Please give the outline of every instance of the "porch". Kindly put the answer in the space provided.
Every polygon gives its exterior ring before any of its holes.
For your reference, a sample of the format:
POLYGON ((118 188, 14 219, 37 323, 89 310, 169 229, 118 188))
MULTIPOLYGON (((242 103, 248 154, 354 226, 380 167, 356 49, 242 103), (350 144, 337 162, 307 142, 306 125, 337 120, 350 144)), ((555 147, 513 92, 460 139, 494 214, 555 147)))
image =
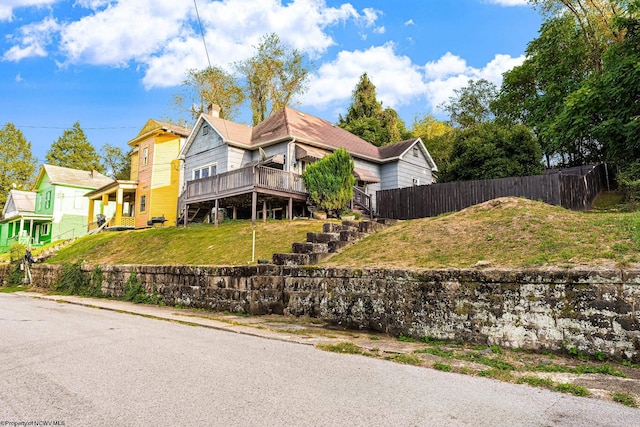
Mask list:
POLYGON ((138 186, 138 181, 126 181, 120 180, 86 194, 86 196, 89 200, 88 223, 88 232, 101 228, 135 228, 135 210, 136 194, 138 186), (102 220, 106 221, 103 226, 102 220))
POLYGON ((294 202, 298 204, 305 204, 308 195, 305 189, 301 175, 268 167, 260 164, 255 164, 231 171, 196 180, 188 181, 183 192, 178 199, 178 220, 186 226, 191 220, 196 219, 199 212, 193 213, 195 207, 205 213, 213 212, 212 222, 218 223, 218 214, 222 200, 233 209, 232 218, 236 217, 238 209, 244 206, 250 207, 252 224, 255 224, 258 214, 258 200, 262 201, 262 216, 265 221, 269 210, 274 216, 278 210, 282 210, 287 214, 283 216, 292 220, 294 202))

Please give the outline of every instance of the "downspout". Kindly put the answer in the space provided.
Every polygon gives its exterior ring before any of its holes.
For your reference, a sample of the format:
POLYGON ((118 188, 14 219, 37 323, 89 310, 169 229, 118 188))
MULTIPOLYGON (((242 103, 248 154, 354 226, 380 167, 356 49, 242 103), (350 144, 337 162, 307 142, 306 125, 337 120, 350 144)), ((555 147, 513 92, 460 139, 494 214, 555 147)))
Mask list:
POLYGON ((287 170, 292 173, 293 164, 292 160, 295 156, 295 147, 296 137, 294 136, 287 146, 287 170), (291 153, 291 148, 293 144, 293 156, 291 153))

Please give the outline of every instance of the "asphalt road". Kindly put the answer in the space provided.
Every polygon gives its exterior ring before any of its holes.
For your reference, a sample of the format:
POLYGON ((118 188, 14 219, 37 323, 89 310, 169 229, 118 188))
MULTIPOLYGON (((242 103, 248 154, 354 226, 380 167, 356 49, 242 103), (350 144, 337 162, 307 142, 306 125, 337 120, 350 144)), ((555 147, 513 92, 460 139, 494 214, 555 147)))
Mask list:
POLYGON ((640 426, 640 411, 609 402, 577 397, 481 378, 447 373, 358 356, 329 353, 308 346, 260 338, 98 309, 29 298, 11 294, 0 294, 0 426, 30 425, 101 426, 229 426, 556 426, 640 426))

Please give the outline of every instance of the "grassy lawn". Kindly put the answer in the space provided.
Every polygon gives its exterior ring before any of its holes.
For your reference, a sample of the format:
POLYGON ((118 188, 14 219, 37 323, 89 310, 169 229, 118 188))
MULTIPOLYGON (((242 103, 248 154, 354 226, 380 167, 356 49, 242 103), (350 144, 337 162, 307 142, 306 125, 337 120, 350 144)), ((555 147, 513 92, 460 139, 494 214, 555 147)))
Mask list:
MULTIPOLYGON (((61 250, 46 262, 57 264, 78 262, 82 260, 91 263, 118 264, 193 265, 245 265, 251 261, 253 228, 250 221, 226 221, 217 228, 208 224, 193 224, 186 228, 180 227, 157 228, 122 232, 106 232, 81 238, 61 250)), ((256 233, 255 262, 259 259, 271 259, 273 253, 290 253, 292 243, 306 241, 306 233, 321 231, 322 221, 275 221, 259 222, 255 228, 256 233)))
POLYGON ((502 267, 542 267, 547 266, 574 267, 583 265, 612 266, 624 267, 638 264, 640 260, 640 212, 576 212, 521 198, 504 198, 490 201, 453 214, 448 214, 437 217, 402 222, 370 237, 329 260, 324 264, 343 267, 436 268, 467 268, 477 266, 502 267))

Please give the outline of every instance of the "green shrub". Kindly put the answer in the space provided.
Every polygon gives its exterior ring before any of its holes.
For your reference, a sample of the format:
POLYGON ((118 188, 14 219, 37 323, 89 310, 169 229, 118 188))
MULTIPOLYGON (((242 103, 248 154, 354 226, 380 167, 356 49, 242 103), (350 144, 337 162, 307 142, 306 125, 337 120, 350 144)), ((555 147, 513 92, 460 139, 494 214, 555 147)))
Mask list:
POLYGON ((89 280, 82 270, 82 261, 74 264, 67 264, 63 265, 62 271, 57 283, 54 286, 54 290, 57 292, 68 295, 83 295, 86 291, 89 285, 89 280))
POLYGON ((355 183, 355 178, 353 174, 354 168, 354 163, 348 152, 344 149, 338 149, 333 153, 314 163, 308 165, 302 176, 307 191, 312 202, 318 210, 323 211, 332 216, 336 216, 347 204, 353 197, 353 187, 355 183))
POLYGON ((146 292, 141 281, 137 276, 137 272, 132 272, 125 284, 125 288, 124 301, 131 301, 136 303, 145 302, 146 292))

